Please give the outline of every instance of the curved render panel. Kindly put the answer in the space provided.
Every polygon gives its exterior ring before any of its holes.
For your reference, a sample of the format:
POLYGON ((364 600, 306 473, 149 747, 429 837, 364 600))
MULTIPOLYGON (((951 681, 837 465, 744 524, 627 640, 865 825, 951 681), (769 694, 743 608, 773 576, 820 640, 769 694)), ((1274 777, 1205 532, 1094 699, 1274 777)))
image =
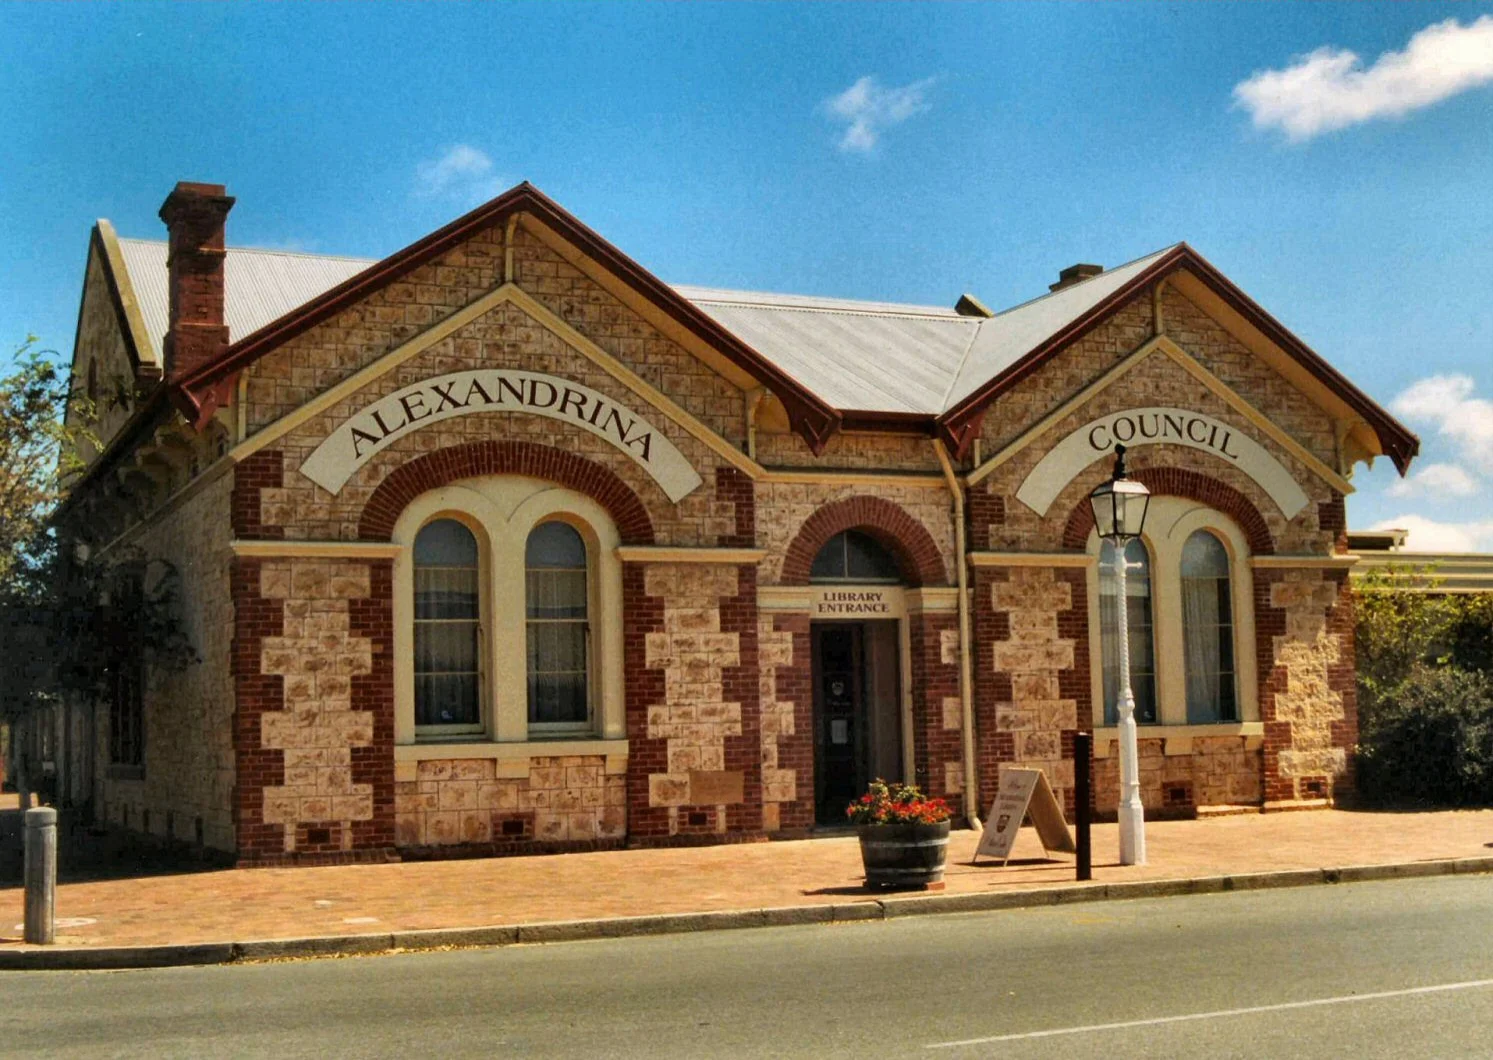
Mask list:
POLYGON ((1178 408, 1150 407, 1122 410, 1091 421, 1064 437, 1031 471, 1016 492, 1016 498, 1040 515, 1045 515, 1052 502, 1070 481, 1096 460, 1112 452, 1116 442, 1131 447, 1167 443, 1209 452, 1233 464, 1259 484, 1289 520, 1308 504, 1308 496, 1286 468, 1272 454, 1238 428, 1200 413, 1178 408))
POLYGON ((569 422, 606 440, 638 463, 675 503, 701 485, 702 478, 678 449, 649 421, 597 391, 559 377, 523 371, 483 369, 430 377, 374 401, 339 424, 300 467, 301 474, 336 495, 356 470, 399 437, 451 417, 480 412, 524 412, 569 422))

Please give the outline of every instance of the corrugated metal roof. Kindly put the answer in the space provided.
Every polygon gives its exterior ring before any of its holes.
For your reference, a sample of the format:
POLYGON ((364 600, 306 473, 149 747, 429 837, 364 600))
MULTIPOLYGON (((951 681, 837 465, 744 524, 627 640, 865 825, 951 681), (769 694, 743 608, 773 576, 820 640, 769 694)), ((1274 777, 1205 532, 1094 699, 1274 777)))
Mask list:
POLYGON ((1141 273, 1175 247, 1169 247, 999 313, 983 322, 964 362, 953 378, 939 411, 950 408, 1005 371, 1048 338, 1085 314, 1141 273))
POLYGON ((935 414, 942 410, 943 396, 977 330, 980 320, 959 315, 949 308, 848 301, 675 286, 677 292, 833 406, 843 410, 935 414))
MULTIPOLYGON (((829 404, 845 411, 936 415, 949 409, 1135 277, 1173 248, 1168 248, 987 318, 963 316, 952 308, 676 286, 675 291, 829 404)), ((235 342, 369 267, 375 260, 245 248, 228 248, 225 264, 225 319, 235 342)), ((159 353, 168 323, 167 243, 120 238, 119 245, 149 337, 159 353)))
MULTIPOLYGON (((248 248, 229 248, 225 260, 225 318, 232 342, 238 340, 367 268, 375 260, 248 248)), ((166 242, 120 238, 119 244, 150 340, 159 354, 170 318, 166 242)))

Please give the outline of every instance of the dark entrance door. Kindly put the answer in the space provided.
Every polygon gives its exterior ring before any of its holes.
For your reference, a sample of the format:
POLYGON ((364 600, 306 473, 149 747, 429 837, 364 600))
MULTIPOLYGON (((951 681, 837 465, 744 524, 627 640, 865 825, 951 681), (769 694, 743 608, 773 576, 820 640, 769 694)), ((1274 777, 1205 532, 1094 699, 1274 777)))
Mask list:
POLYGON ((897 782, 903 776, 898 621, 815 622, 812 627, 816 822, 828 826, 845 825, 845 807, 864 792, 873 777, 897 782))
POLYGON ((867 713, 865 701, 864 630, 861 624, 816 623, 812 628, 814 671, 815 763, 816 820, 821 825, 844 824, 847 804, 862 793, 869 780, 866 774, 867 713))

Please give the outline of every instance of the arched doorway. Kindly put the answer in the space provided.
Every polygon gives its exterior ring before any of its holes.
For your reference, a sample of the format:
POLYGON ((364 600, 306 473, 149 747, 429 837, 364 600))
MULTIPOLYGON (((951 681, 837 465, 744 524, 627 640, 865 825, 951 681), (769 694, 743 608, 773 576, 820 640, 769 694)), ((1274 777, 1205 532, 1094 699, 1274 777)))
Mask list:
POLYGON ((814 737, 815 817, 819 826, 843 825, 847 806, 877 777, 896 782, 903 778, 906 717, 903 707, 904 610, 902 579, 896 560, 874 537, 853 528, 833 534, 814 557, 808 577, 814 591, 811 627, 814 737))

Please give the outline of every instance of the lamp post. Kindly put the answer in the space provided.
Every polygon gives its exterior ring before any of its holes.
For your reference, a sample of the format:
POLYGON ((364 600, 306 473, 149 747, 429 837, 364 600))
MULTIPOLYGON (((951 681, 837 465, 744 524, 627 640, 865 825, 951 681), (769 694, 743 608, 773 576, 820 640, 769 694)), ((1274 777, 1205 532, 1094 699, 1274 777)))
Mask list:
POLYGON ((1125 445, 1116 444, 1116 457, 1111 480, 1096 487, 1090 496, 1098 536, 1112 545, 1116 594, 1119 670, 1120 801, 1118 811, 1120 839, 1120 864, 1125 865, 1146 864, 1143 809, 1139 789, 1137 735, 1134 698, 1131 686, 1128 623, 1127 571, 1130 566, 1125 555, 1127 543, 1141 535, 1149 500, 1149 491, 1143 483, 1127 478, 1124 459, 1125 445))

